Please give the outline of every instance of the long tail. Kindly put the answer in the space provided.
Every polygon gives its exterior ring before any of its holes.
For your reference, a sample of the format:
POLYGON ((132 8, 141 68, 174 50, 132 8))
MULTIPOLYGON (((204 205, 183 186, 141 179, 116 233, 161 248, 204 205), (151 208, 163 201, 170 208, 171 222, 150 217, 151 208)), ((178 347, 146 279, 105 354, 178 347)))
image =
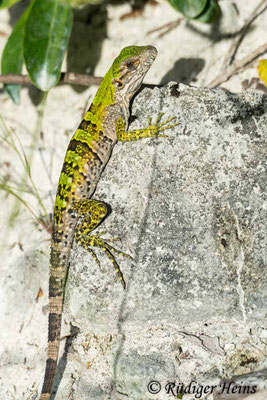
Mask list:
POLYGON ((61 328, 61 324, 63 307, 65 282, 67 274, 69 254, 69 249, 62 249, 59 243, 52 242, 51 259, 49 285, 49 309, 48 332, 48 345, 46 365, 44 380, 40 400, 49 400, 51 393, 56 371, 59 349, 61 328))

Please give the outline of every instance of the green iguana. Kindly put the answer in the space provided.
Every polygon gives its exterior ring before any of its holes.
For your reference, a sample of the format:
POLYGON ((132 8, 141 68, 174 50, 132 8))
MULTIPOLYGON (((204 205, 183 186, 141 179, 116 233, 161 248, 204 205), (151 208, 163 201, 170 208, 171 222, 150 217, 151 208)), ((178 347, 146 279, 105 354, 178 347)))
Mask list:
POLYGON ((48 349, 44 381, 40 400, 46 400, 50 399, 58 358, 65 285, 68 271, 70 253, 74 239, 82 246, 90 252, 96 261, 98 261, 96 256, 92 249, 96 247, 102 249, 112 262, 124 288, 125 284, 122 274, 113 254, 116 250, 106 241, 101 238, 101 234, 91 235, 92 231, 101 223, 108 213, 108 205, 101 201, 91 199, 101 174, 111 156, 112 150, 117 141, 123 142, 137 140, 144 138, 163 136, 161 132, 177 124, 167 125, 173 118, 161 123, 161 114, 154 125, 149 124, 148 128, 127 131, 129 115, 129 104, 132 97, 139 88, 145 75, 151 66, 157 54, 157 50, 151 46, 130 46, 123 49, 106 74, 91 105, 69 143, 58 185, 54 209, 53 227, 50 264, 49 297, 48 349))

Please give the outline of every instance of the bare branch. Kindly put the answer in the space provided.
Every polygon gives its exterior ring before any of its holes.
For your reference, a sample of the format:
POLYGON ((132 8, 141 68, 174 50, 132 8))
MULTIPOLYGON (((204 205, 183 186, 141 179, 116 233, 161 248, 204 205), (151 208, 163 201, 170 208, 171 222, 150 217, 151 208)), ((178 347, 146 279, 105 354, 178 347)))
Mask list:
POLYGON ((225 60, 225 66, 226 68, 233 63, 236 54, 238 49, 248 30, 250 26, 267 8, 266 0, 262 0, 254 10, 251 15, 249 15, 240 31, 240 34, 234 39, 230 48, 227 55, 227 60, 225 60))
MULTIPOLYGON (((58 84, 68 84, 79 85, 83 86, 98 85, 102 82, 102 78, 83 74, 80 74, 69 72, 65 73, 61 73, 61 76, 58 84)), ((11 74, 8 74, 4 75, 0 75, 0 82, 6 84, 17 84, 24 85, 29 86, 27 85, 32 85, 30 78, 26 75, 11 74)))
POLYGON ((256 50, 244 58, 238 61, 233 64, 224 72, 208 84, 206 87, 210 88, 214 88, 218 86, 222 83, 226 81, 232 76, 238 73, 243 68, 258 57, 266 52, 267 52, 267 41, 266 43, 257 48, 256 50))
POLYGON ((179 18, 174 21, 167 23, 158 27, 147 32, 147 35, 157 32, 161 30, 163 31, 156 37, 159 38, 170 32, 172 30, 177 27, 184 18, 179 18))

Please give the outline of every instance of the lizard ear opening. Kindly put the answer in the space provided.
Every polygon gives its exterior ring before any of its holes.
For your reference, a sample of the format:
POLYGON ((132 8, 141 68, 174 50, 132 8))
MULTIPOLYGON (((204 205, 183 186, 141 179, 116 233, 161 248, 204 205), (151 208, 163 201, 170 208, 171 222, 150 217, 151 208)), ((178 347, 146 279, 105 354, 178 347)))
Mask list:
POLYGON ((114 79, 113 79, 112 83, 118 88, 123 88, 125 84, 124 83, 121 79, 117 78, 116 78, 114 79))

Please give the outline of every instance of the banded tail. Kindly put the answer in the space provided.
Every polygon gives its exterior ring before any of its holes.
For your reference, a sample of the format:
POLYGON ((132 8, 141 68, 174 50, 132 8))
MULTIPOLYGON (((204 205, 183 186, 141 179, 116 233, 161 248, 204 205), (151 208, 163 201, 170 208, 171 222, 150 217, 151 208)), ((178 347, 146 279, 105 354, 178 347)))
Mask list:
POLYGON ((46 365, 44 380, 40 400, 49 400, 50 398, 55 376, 58 358, 60 341, 61 325, 63 306, 64 290, 68 267, 70 248, 72 246, 68 246, 62 249, 60 243, 54 240, 52 243, 51 254, 51 261, 49 285, 49 308, 48 331, 48 345, 46 365))

